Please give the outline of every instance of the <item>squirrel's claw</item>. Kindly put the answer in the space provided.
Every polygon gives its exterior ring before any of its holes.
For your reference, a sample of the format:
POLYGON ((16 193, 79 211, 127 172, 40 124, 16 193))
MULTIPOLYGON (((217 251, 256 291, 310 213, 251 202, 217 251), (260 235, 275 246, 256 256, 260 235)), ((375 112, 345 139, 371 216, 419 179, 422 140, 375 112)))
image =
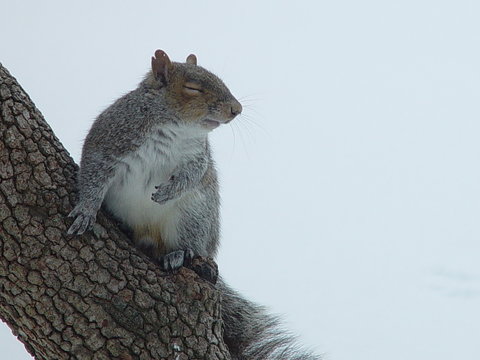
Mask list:
POLYGON ((172 199, 173 200, 171 187, 167 184, 160 184, 162 185, 155 186, 156 191, 152 194, 151 199, 151 200, 160 204, 162 204, 172 199))
POLYGON ((92 229, 96 219, 97 210, 91 210, 95 207, 82 203, 78 203, 75 207, 67 216, 75 219, 70 227, 67 232, 67 234, 71 235, 75 234, 80 235, 86 231, 92 229))
POLYGON ((173 271, 177 270, 181 267, 190 265, 194 255, 193 251, 190 249, 185 250, 180 250, 174 251, 163 256, 159 258, 159 265, 163 271, 173 271))
POLYGON ((84 233, 85 231, 90 230, 93 226, 95 222, 95 216, 82 214, 78 214, 76 218, 73 223, 70 227, 67 232, 67 234, 71 235, 75 234, 80 235, 84 233))

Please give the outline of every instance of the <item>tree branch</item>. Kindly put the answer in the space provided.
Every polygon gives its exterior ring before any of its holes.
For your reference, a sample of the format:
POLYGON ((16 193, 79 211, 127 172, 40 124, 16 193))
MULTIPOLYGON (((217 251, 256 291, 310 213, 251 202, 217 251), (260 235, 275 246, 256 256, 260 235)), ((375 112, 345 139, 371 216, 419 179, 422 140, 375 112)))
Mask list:
POLYGON ((220 296, 213 285, 203 280, 190 270, 183 268, 175 276, 162 273, 157 266, 135 248, 111 220, 100 212, 93 232, 75 237, 66 236, 66 230, 71 221, 66 218, 74 203, 75 193, 75 179, 78 168, 27 95, 5 68, 0 63, 0 309, 0 315, 36 359, 113 359, 231 359, 223 340, 220 307, 220 296))

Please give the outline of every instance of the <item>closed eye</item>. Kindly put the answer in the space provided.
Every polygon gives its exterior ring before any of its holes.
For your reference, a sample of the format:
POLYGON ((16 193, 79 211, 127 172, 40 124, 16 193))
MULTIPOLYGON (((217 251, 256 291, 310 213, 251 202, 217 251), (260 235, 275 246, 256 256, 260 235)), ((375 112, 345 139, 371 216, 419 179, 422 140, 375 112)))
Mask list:
POLYGON ((187 94, 193 95, 197 95, 203 92, 202 88, 198 85, 193 83, 187 83, 184 85, 184 89, 187 94))

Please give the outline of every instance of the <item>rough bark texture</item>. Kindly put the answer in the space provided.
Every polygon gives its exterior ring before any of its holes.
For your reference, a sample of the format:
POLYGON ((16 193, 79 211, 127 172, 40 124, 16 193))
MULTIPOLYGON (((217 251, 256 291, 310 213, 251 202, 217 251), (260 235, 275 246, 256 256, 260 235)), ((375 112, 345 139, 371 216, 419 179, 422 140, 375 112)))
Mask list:
POLYGON ((183 268, 175 276, 162 273, 153 263, 135 248, 111 220, 100 212, 93 232, 72 238, 65 233, 71 221, 66 217, 75 201, 75 180, 77 167, 27 95, 0 63, 0 318, 4 320, 36 359, 230 359, 223 341, 220 311, 220 295, 211 284, 199 278, 194 272, 183 268))

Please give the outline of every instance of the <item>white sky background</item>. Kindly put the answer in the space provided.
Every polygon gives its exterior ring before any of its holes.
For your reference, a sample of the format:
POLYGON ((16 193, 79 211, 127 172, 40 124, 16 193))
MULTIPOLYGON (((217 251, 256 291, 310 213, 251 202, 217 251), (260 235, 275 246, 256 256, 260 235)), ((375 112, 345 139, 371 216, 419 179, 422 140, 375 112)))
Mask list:
MULTIPOLYGON (((218 262, 225 279, 247 297, 285 315, 288 327, 300 335, 303 343, 326 355, 327 360, 421 360, 480 359, 480 194, 479 145, 480 119, 480 4, 477 0, 331 1, 139 1, 129 4, 112 1, 85 1, 78 3, 59 1, 2 1, 0 61, 18 79, 77 162, 83 140, 95 116, 115 99, 135 87, 148 69, 154 49, 164 49, 173 61, 183 61, 189 53, 196 53, 200 64, 220 76, 244 105, 244 114, 230 125, 213 131, 211 138, 221 178, 223 240, 218 262)), ((11 359, 30 358, 6 327, 1 325, 0 350, 11 359)))

